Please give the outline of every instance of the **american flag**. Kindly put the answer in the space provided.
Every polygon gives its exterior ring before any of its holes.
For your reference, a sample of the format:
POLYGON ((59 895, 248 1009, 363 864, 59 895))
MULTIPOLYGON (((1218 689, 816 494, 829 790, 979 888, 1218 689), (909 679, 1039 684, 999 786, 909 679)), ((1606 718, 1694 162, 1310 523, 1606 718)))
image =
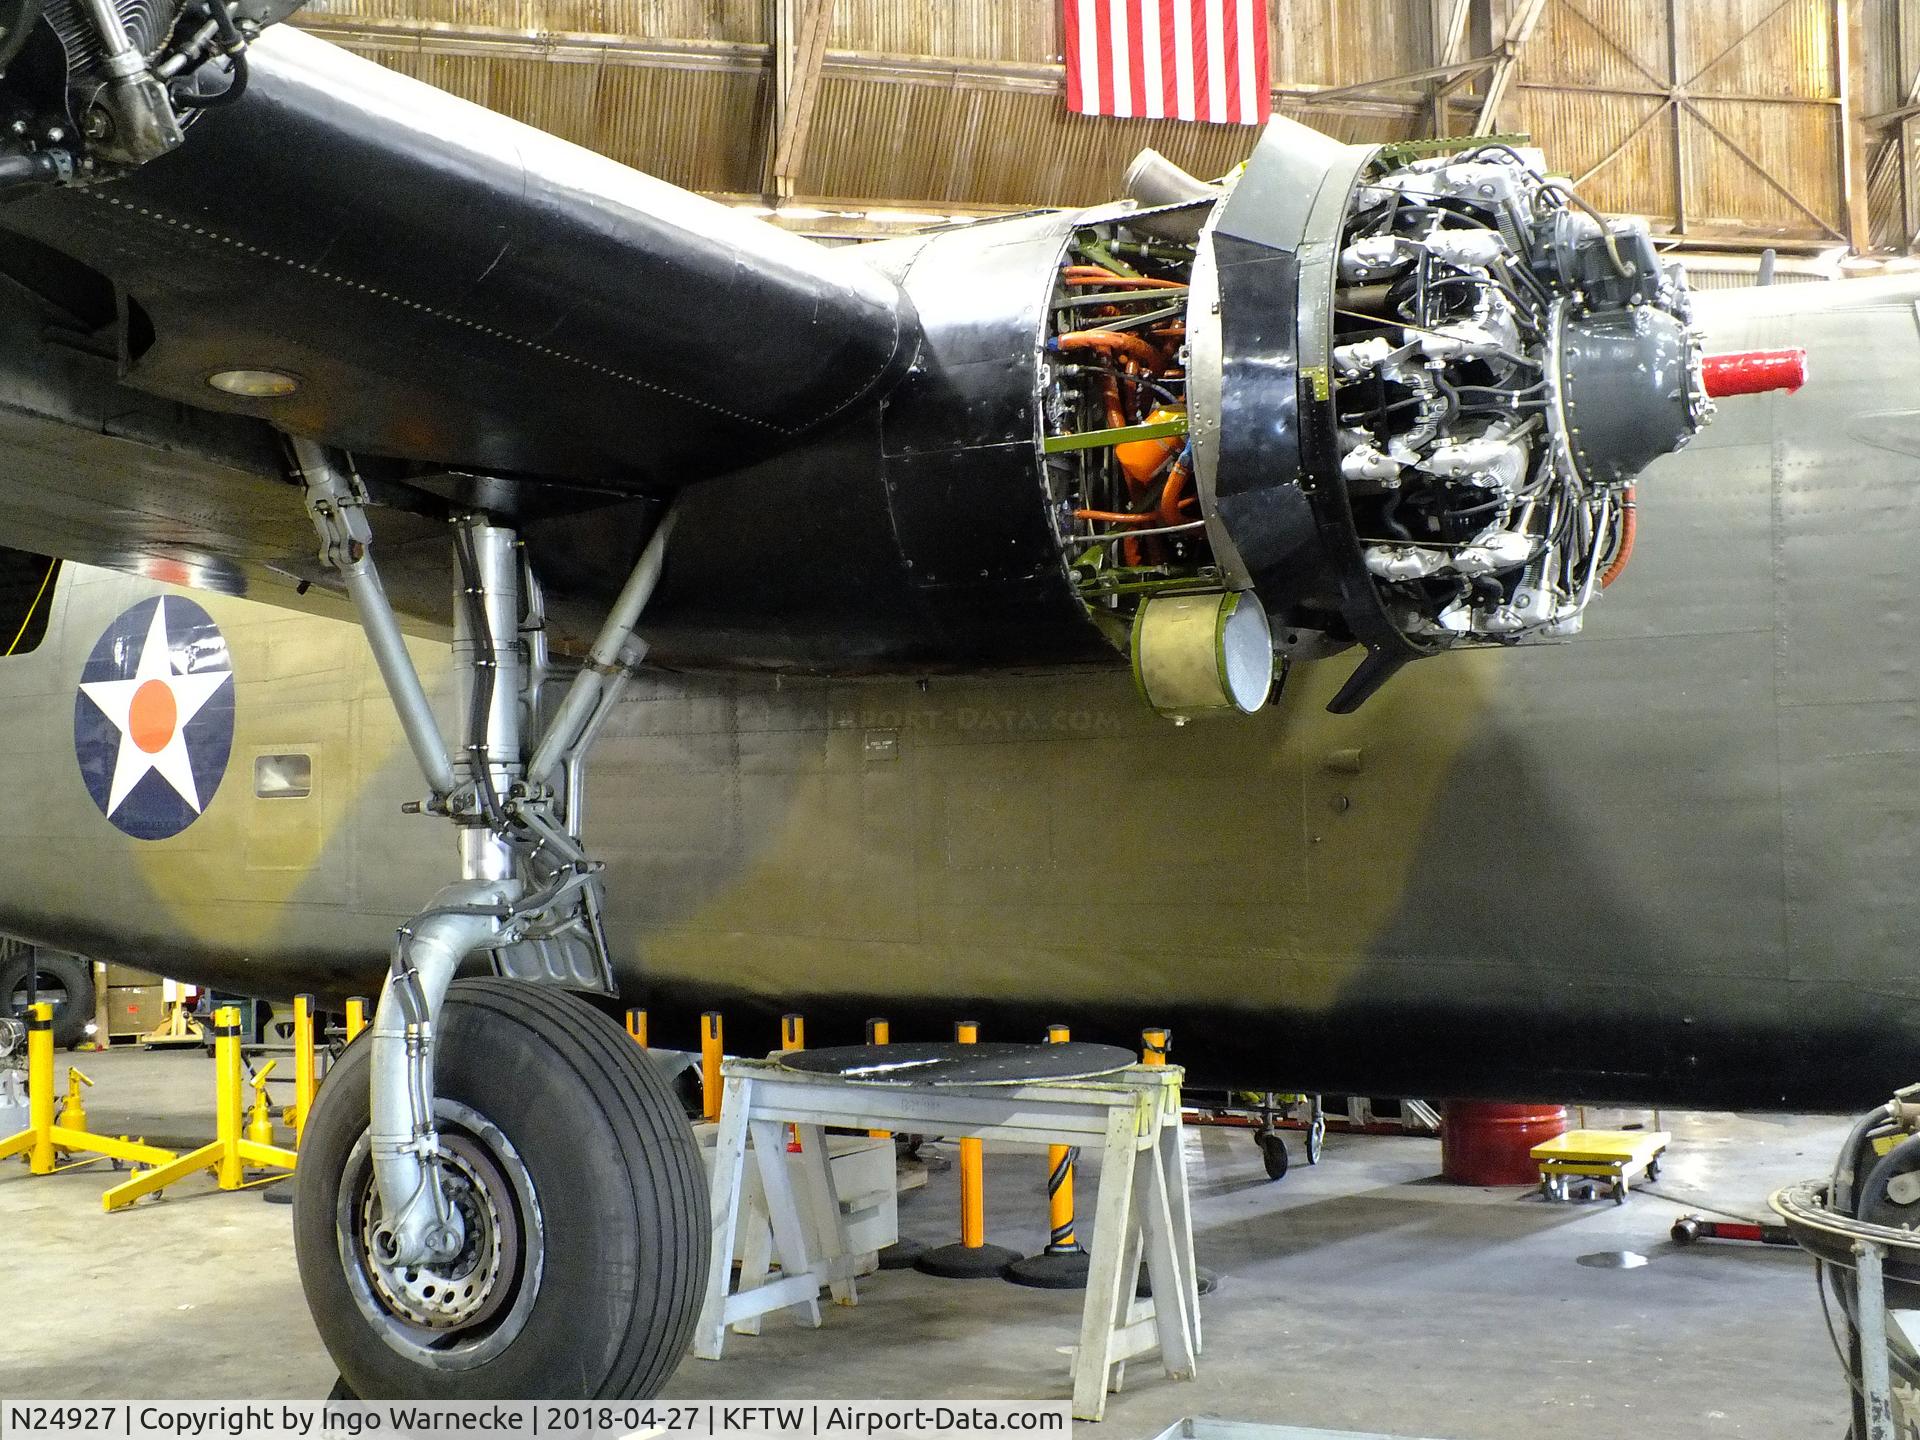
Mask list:
POLYGON ((1068 110, 1090 115, 1181 119, 1259 125, 1269 117, 1271 105, 1266 0, 1065 0, 1065 62, 1068 110))

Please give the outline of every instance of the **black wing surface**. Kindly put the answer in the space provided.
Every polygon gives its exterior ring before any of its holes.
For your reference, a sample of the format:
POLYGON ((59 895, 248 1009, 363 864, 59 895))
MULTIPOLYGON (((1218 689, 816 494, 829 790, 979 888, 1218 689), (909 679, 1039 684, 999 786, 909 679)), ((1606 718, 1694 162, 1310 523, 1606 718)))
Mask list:
MULTIPOLYGON (((245 97, 200 117, 178 149, 104 184, 35 188, 0 206, 0 405, 0 535, 23 548, 250 592, 268 575, 310 576, 314 541, 286 472, 281 433, 300 433, 353 452, 369 472, 506 506, 583 505, 654 495, 775 453, 878 392, 910 364, 919 332, 897 285, 851 254, 829 250, 279 25, 251 44, 245 97), (208 383, 228 370, 277 371, 298 385, 286 396, 246 399, 208 383)), ((382 539, 426 540, 436 524, 401 518, 382 539)))

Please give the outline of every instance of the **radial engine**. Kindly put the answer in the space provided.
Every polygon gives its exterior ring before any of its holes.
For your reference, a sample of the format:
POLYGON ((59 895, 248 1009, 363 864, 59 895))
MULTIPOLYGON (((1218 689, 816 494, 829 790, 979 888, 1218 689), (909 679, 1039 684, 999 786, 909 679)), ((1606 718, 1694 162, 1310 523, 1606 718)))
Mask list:
POLYGON ((1794 355, 1706 366, 1691 326, 1688 290, 1679 266, 1663 266, 1645 225, 1601 217, 1531 151, 1493 140, 1444 153, 1342 146, 1295 126, 1276 125, 1223 194, 1198 185, 1148 151, 1128 177, 1136 196, 1167 203, 1079 229, 1068 246, 1047 344, 1047 470, 1067 562, 1090 615, 1126 642, 1148 701, 1176 718, 1210 708, 1257 709, 1273 686, 1273 661, 1358 643, 1367 653, 1331 708, 1351 711, 1407 660, 1464 645, 1516 645, 1578 634, 1587 606, 1622 573, 1634 543, 1634 478, 1654 458, 1685 445, 1711 415, 1715 376, 1760 375, 1743 389, 1799 384, 1803 365, 1794 355))

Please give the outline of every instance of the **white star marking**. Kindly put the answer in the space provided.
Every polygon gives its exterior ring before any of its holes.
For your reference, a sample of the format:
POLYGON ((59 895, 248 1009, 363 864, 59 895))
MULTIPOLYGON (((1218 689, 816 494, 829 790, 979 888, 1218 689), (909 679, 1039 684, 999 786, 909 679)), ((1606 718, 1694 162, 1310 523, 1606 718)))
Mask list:
POLYGON ((174 674, 171 649, 165 625, 165 598, 156 607, 133 678, 81 684, 80 689, 121 733, 106 813, 110 818, 148 771, 157 771, 197 815, 203 811, 185 742, 185 728, 218 689, 231 678, 231 670, 174 674), (175 713, 170 733, 159 748, 150 752, 136 742, 130 716, 136 695, 150 680, 162 683, 172 694, 175 713))

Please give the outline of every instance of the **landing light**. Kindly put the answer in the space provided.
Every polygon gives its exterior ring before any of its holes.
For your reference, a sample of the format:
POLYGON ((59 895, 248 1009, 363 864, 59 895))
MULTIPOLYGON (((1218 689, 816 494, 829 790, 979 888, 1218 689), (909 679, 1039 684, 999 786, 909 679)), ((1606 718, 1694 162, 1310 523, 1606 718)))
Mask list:
POLYGON ((287 396, 296 392, 300 385, 299 378, 274 370, 244 368, 218 371, 208 376, 206 383, 213 388, 230 394, 247 398, 274 398, 287 396))

